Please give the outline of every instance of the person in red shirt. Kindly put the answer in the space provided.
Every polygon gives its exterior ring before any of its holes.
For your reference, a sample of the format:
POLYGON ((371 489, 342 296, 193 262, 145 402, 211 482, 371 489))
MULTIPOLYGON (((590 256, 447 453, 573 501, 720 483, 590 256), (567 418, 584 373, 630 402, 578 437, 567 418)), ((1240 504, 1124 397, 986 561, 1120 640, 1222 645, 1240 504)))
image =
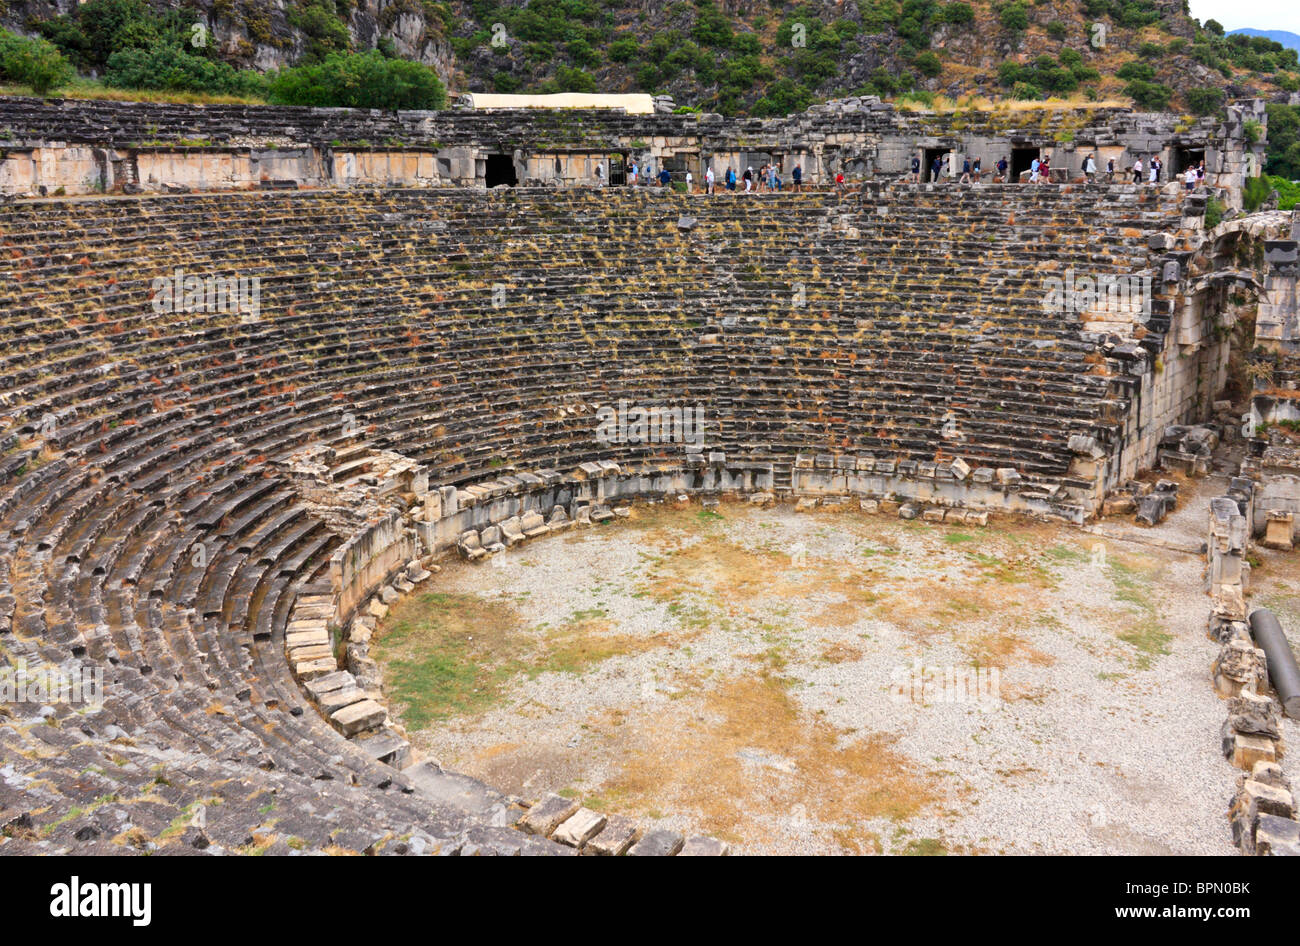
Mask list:
POLYGON ((845 189, 845 179, 842 171, 836 173, 835 184, 837 192, 844 193, 845 189))

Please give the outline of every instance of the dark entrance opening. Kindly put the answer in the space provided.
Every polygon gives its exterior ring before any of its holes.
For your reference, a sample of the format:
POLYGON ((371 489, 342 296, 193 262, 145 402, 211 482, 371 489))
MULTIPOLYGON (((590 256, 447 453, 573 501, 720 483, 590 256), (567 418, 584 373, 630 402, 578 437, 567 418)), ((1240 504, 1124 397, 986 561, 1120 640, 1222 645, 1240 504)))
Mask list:
POLYGON ((1030 170, 1034 160, 1040 157, 1040 148, 1012 148, 1010 175, 1009 183, 1019 183, 1021 172, 1026 172, 1030 170))
POLYGON ((627 165, 626 156, 622 154, 616 154, 609 157, 605 162, 610 186, 623 186, 627 184, 627 165))
POLYGON ((940 163, 940 180, 943 176, 945 171, 945 156, 949 153, 949 149, 943 148, 925 148, 924 157, 921 170, 922 174, 922 182, 932 182, 934 178, 934 163, 937 157, 940 163))
POLYGON ((491 188, 502 184, 517 186, 517 177, 512 157, 505 154, 490 154, 486 157, 485 180, 486 187, 491 188))
POLYGON ((1175 147, 1172 151, 1172 166, 1169 170, 1169 175, 1163 175, 1166 180, 1173 180, 1175 176, 1185 172, 1188 167, 1194 167, 1204 160, 1205 152, 1203 148, 1181 147, 1175 147))

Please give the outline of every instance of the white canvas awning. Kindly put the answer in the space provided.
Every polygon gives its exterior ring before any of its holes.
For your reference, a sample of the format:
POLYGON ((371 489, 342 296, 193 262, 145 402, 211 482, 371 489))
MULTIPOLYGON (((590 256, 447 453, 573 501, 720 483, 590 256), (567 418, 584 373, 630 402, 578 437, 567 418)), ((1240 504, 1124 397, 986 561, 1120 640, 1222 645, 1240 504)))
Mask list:
POLYGON ((465 93, 460 98, 460 103, 471 108, 482 110, 538 108, 536 109, 621 109, 629 114, 650 114, 654 112, 654 101, 652 96, 644 93, 628 94, 563 93, 534 95, 512 94, 465 93))

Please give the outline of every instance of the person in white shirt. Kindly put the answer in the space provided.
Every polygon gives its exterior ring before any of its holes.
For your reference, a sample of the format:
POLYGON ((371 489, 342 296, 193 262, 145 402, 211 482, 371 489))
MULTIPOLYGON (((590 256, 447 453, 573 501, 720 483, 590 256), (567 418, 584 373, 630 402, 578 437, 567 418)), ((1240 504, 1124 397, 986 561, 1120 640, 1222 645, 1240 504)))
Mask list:
POLYGON ((1094 177, 1096 173, 1096 165, 1093 155, 1089 154, 1085 162, 1084 169, 1085 176, 1091 181, 1094 177))
POLYGON ((1132 170, 1134 177, 1133 182, 1141 184, 1142 178, 1143 165, 1140 157, 1139 156, 1135 161, 1132 170))
POLYGON ((598 163, 596 167, 596 176, 597 180, 596 184, 597 188, 605 186, 605 172, 603 163, 598 163))
POLYGON ((686 191, 689 195, 693 190, 693 174, 688 170, 685 175, 686 191))
POLYGON ((715 175, 711 164, 706 171, 706 194, 711 195, 715 194, 715 175))
POLYGON ((1195 189, 1197 182, 1197 173, 1195 167, 1189 167, 1185 173, 1184 178, 1185 187, 1186 191, 1190 193, 1195 189))

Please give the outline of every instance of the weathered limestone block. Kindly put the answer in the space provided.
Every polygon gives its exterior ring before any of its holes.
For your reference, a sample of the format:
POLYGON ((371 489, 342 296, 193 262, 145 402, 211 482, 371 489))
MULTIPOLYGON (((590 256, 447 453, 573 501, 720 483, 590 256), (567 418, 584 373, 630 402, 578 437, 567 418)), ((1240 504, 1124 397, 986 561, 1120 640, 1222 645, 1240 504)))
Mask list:
POLYGON ((927 522, 943 522, 945 518, 946 512, 942 507, 927 507, 922 514, 922 519, 927 522))
POLYGON ((1228 701, 1229 712, 1228 723, 1235 732, 1268 737, 1274 739, 1279 738, 1277 704, 1271 699, 1247 690, 1228 701))
POLYGON ((678 856, 727 856, 730 852, 729 845, 715 838, 696 835, 686 840, 678 856))
POLYGON ((919 513, 919 508, 915 503, 909 502, 905 502, 899 507, 898 512, 899 517, 906 520, 911 520, 916 519, 919 513))
POLYGON ((626 816, 610 815, 601 831, 590 840, 583 849, 584 854, 604 856, 623 856, 636 841, 639 833, 637 824, 626 816))
POLYGON ((1283 818, 1273 815, 1266 814, 1260 816, 1254 835, 1255 854, 1259 856, 1300 856, 1300 822, 1283 818))
POLYGON ((506 547, 502 540, 502 535, 500 527, 493 525, 480 530, 479 537, 482 548, 490 554, 503 551, 506 547))
POLYGON ((1223 697, 1238 697, 1244 689, 1256 689, 1261 684, 1266 682, 1266 661, 1264 653, 1250 643, 1234 639, 1223 646, 1212 667, 1215 690, 1223 697))
POLYGON ((479 533, 475 530, 467 530, 457 539, 457 548, 462 557, 470 561, 474 561, 484 557, 487 553, 482 547, 479 533))
POLYGON ((1259 761, 1270 762, 1275 761, 1277 753, 1277 744, 1275 740, 1267 737, 1235 732, 1226 720, 1221 731, 1223 753, 1233 766, 1249 772, 1259 761))
POLYGON ((571 528, 574 524, 562 506, 558 505, 553 507, 547 523, 549 529, 553 532, 560 532, 571 528))
POLYGON ((364 699, 339 710, 330 716, 331 722, 345 735, 349 736, 362 731, 373 728, 383 723, 387 713, 384 706, 372 699, 364 699))
POLYGON ((546 524, 541 514, 535 511, 529 511, 520 518, 520 527, 524 535, 529 538, 535 538, 547 534, 551 531, 546 524))
POLYGON ((1290 550, 1294 543, 1294 513, 1277 510, 1272 510, 1267 513, 1267 522, 1262 543, 1265 547, 1283 550, 1290 550))
POLYGON ((528 833, 549 837, 562 823, 580 809, 580 802, 554 794, 549 794, 532 806, 520 820, 519 825, 528 833))
POLYGON ((628 856, 674 856, 681 850, 684 842, 682 835, 668 830, 657 830, 648 833, 628 851, 628 856))
POLYGON ((500 524, 500 528, 506 547, 512 547, 525 539, 520 520, 518 516, 512 516, 505 520, 500 524))
POLYGON ((579 808, 576 812, 558 826, 552 836, 558 842, 580 849, 593 837, 604 828, 607 820, 606 816, 585 808, 579 808))

